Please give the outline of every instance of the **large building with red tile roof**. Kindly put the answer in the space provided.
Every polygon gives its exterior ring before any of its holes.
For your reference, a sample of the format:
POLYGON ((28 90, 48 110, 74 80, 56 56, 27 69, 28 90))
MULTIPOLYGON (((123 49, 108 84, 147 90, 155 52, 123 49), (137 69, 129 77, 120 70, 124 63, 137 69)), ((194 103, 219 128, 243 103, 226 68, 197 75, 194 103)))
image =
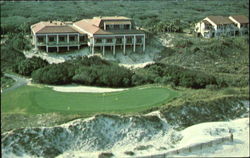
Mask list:
POLYGON ((248 17, 247 17, 243 15, 233 15, 228 17, 220 16, 209 16, 205 18, 196 24, 195 28, 195 32, 207 38, 213 37, 217 37, 223 35, 234 35, 234 36, 240 33, 241 35, 247 33, 249 33, 249 22, 248 17))
POLYGON ((95 17, 92 19, 85 19, 78 21, 74 22, 64 22, 56 21, 40 22, 33 25, 31 27, 33 38, 33 42, 37 49, 41 47, 45 48, 48 53, 50 48, 54 48, 58 51, 62 48, 67 48, 68 51, 70 47, 76 47, 79 49, 83 46, 89 46, 91 49, 91 53, 94 54, 96 49, 104 55, 105 53, 105 49, 111 50, 114 55, 117 48, 122 50, 125 55, 127 46, 135 52, 138 47, 141 51, 145 51, 145 34, 143 31, 136 29, 133 20, 129 18, 120 16, 115 16, 113 17, 95 17))

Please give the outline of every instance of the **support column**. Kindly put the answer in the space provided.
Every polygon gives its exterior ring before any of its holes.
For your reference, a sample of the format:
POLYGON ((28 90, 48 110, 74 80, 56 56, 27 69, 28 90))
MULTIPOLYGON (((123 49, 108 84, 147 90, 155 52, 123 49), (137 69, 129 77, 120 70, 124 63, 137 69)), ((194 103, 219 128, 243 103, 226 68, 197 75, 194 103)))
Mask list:
POLYGON ((133 44, 134 42, 133 48, 133 52, 135 52, 136 44, 136 36, 134 34, 134 39, 133 44))
POLYGON ((34 37, 34 42, 36 50, 37 48, 37 36, 36 35, 32 36, 34 37))
POLYGON ((57 33, 57 52, 59 52, 59 48, 58 45, 59 41, 59 37, 57 33))
POLYGON ((48 35, 46 33, 46 46, 48 43, 48 35))
POLYGON ((115 57, 115 44, 113 47, 113 54, 115 57))
POLYGON ((104 30, 106 30, 106 24, 104 22, 104 30))
POLYGON ((67 49, 69 52, 69 34, 67 34, 67 45, 68 43, 67 49))
POLYGON ((145 34, 143 37, 143 52, 145 52, 145 34))
POLYGON ((105 46, 103 46, 102 50, 103 48, 103 57, 105 54, 105 46))
POLYGON ((94 55, 94 48, 95 40, 93 36, 93 40, 92 38, 93 41, 92 46, 92 55, 94 55))
POLYGON ((124 35, 123 42, 123 50, 124 56, 126 54, 125 50, 126 50, 125 46, 126 47, 125 43, 126 45, 126 37, 124 35))
POLYGON ((46 33, 46 51, 48 54, 48 35, 46 33))

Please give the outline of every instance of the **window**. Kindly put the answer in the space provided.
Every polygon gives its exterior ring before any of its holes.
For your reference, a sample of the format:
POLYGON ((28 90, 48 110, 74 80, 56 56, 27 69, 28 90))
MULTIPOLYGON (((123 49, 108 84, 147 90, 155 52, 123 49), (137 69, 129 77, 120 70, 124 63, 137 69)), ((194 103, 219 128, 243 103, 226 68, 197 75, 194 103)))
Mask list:
POLYGON ((127 25, 124 25, 124 29, 130 29, 130 25, 129 24, 125 24, 127 25))
POLYGON ((137 43, 141 43, 142 41, 142 37, 137 37, 136 40, 137 43))
POLYGON ((98 38, 100 39, 96 39, 95 42, 98 43, 102 43, 102 39, 98 38))
POLYGON ((114 29, 116 30, 120 29, 120 25, 114 25, 114 29))
POLYGON ((75 41, 75 36, 70 36, 69 39, 71 41, 75 41))
POLYGON ((109 30, 110 29, 108 24, 107 26, 106 24, 106 30, 109 30))
POLYGON ((122 38, 117 38, 116 41, 116 43, 122 43, 122 38))
POLYGON ((107 25, 109 29, 113 29, 114 27, 114 25, 112 24, 108 25, 107 25))
POLYGON ((132 43, 132 38, 130 37, 129 36, 126 40, 127 43, 132 43))
POLYGON ((112 43, 112 39, 110 38, 108 38, 107 41, 107 43, 112 43))
POLYGON ((55 40, 55 38, 53 37, 49 37, 49 42, 54 42, 55 40))
POLYGON ((59 37, 59 41, 64 42, 65 41, 65 37, 59 37))
POLYGON ((85 41, 85 37, 84 36, 80 36, 80 41, 83 41, 81 42, 85 41))
POLYGON ((39 43, 40 42, 44 42, 44 37, 37 37, 39 43))

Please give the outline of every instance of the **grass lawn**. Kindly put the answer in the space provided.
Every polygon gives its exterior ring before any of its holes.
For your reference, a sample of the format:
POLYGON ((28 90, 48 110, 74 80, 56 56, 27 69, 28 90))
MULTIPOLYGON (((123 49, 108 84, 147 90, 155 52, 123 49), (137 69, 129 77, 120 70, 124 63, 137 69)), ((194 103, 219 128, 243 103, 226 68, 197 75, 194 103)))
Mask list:
POLYGON ((66 114, 81 114, 86 115, 100 113, 116 113, 139 112, 148 109, 154 106, 159 106, 178 96, 180 94, 176 91, 166 88, 162 87, 158 87, 152 86, 147 88, 145 87, 141 87, 131 88, 125 91, 120 92, 104 93, 69 93, 53 91, 51 88, 41 88, 30 86, 25 86, 12 91, 6 92, 1 95, 1 101, 2 109, 3 113, 16 113, 33 114, 37 114, 53 112, 58 112, 66 114))

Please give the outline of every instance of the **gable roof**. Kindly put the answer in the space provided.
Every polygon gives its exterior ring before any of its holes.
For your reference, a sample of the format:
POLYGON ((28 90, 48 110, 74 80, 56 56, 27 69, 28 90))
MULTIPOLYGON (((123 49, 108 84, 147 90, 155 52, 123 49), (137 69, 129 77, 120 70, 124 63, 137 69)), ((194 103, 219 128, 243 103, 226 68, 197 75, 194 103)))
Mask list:
POLYGON ((89 34, 94 34, 98 32, 102 32, 102 30, 91 22, 93 20, 91 19, 85 19, 78 21, 73 24, 77 26, 86 32, 91 33, 89 34))
POLYGON ((211 24, 210 22, 206 20, 203 20, 201 21, 208 25, 212 25, 211 24))
POLYGON ((243 15, 231 15, 233 16, 229 16, 231 17, 236 21, 242 24, 243 24, 249 23, 249 18, 243 15))
POLYGON ((38 33, 39 35, 39 33, 43 34, 48 33, 84 33, 82 32, 81 32, 75 28, 73 26, 69 25, 69 22, 65 23, 64 23, 60 21, 49 21, 45 22, 44 21, 40 22, 31 26, 31 28, 34 33, 38 33))
POLYGON ((219 16, 208 16, 207 18, 211 20, 211 21, 217 25, 230 24, 234 23, 227 17, 219 16))

